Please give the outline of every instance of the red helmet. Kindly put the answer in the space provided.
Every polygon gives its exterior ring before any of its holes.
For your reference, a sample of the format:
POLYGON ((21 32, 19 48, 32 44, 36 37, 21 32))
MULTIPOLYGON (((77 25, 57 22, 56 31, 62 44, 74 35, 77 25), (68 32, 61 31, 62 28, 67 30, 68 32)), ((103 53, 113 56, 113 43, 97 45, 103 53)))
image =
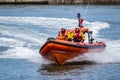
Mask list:
POLYGON ((61 28, 61 32, 64 33, 65 33, 66 29, 65 28, 61 28))
POLYGON ((80 29, 79 28, 75 28, 75 32, 78 33, 80 32, 80 29))

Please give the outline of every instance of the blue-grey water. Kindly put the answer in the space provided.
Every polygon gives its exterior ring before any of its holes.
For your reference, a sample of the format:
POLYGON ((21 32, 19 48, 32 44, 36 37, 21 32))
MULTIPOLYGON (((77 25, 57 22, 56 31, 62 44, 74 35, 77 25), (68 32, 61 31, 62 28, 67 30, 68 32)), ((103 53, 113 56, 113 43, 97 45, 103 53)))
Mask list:
POLYGON ((118 4, 117 6, 111 5, 90 5, 88 8, 87 5, 0 5, 0 80, 120 80, 120 7, 118 4), (45 42, 48 37, 53 37, 57 36, 57 33, 60 28, 63 27, 70 29, 77 27, 77 19, 76 15, 79 11, 84 19, 84 21, 83 25, 88 28, 94 32, 93 35, 95 39, 95 41, 103 41, 105 42, 107 46, 104 52, 100 53, 92 53, 83 55, 75 58, 71 60, 69 60, 67 64, 62 66, 59 66, 52 62, 46 60, 39 55, 39 50, 41 47, 45 42))

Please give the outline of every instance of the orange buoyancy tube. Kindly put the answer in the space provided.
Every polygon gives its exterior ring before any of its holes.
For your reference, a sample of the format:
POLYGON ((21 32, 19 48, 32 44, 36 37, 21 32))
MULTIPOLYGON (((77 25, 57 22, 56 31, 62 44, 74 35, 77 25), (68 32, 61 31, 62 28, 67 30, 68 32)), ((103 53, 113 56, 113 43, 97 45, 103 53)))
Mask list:
POLYGON ((87 28, 83 28, 85 27, 81 28, 80 29, 81 32, 86 32, 84 33, 88 32, 89 29, 87 28))

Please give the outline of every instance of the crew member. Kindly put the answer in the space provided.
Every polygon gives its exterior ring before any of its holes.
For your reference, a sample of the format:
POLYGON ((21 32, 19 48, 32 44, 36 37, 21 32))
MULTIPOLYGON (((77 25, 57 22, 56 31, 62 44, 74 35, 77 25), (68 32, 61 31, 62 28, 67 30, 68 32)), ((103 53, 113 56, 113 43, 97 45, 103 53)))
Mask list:
POLYGON ((85 40, 85 32, 83 31, 81 31, 81 38, 82 36, 81 40, 82 44, 85 40))
POLYGON ((76 42, 80 42, 82 39, 81 33, 79 28, 75 28, 74 35, 74 39, 72 39, 76 42))
POLYGON ((72 41, 73 40, 74 32, 72 30, 68 30, 67 33, 67 37, 68 41, 72 41))
POLYGON ((67 30, 65 28, 61 28, 61 29, 58 34, 58 39, 66 40, 67 36, 67 30))

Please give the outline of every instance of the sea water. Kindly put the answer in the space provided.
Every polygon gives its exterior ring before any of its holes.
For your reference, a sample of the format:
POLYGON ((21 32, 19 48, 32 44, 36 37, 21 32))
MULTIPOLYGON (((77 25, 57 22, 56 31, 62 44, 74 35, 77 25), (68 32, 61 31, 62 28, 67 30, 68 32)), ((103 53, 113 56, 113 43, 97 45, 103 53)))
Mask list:
POLYGON ((87 8, 87 5, 0 5, 0 80, 120 80, 120 6, 108 5, 89 5, 87 8), (41 47, 46 41, 48 37, 56 37, 59 29, 62 27, 64 27, 68 29, 72 29, 78 26, 78 23, 76 15, 78 12, 81 13, 81 17, 85 19, 84 20, 83 25, 93 31, 94 42, 99 41, 103 41, 105 42, 107 46, 105 50, 101 53, 97 53, 85 54, 81 56, 75 58, 69 61, 66 65, 60 66, 56 65, 56 64, 45 59, 40 55, 39 54, 39 50, 41 47))

